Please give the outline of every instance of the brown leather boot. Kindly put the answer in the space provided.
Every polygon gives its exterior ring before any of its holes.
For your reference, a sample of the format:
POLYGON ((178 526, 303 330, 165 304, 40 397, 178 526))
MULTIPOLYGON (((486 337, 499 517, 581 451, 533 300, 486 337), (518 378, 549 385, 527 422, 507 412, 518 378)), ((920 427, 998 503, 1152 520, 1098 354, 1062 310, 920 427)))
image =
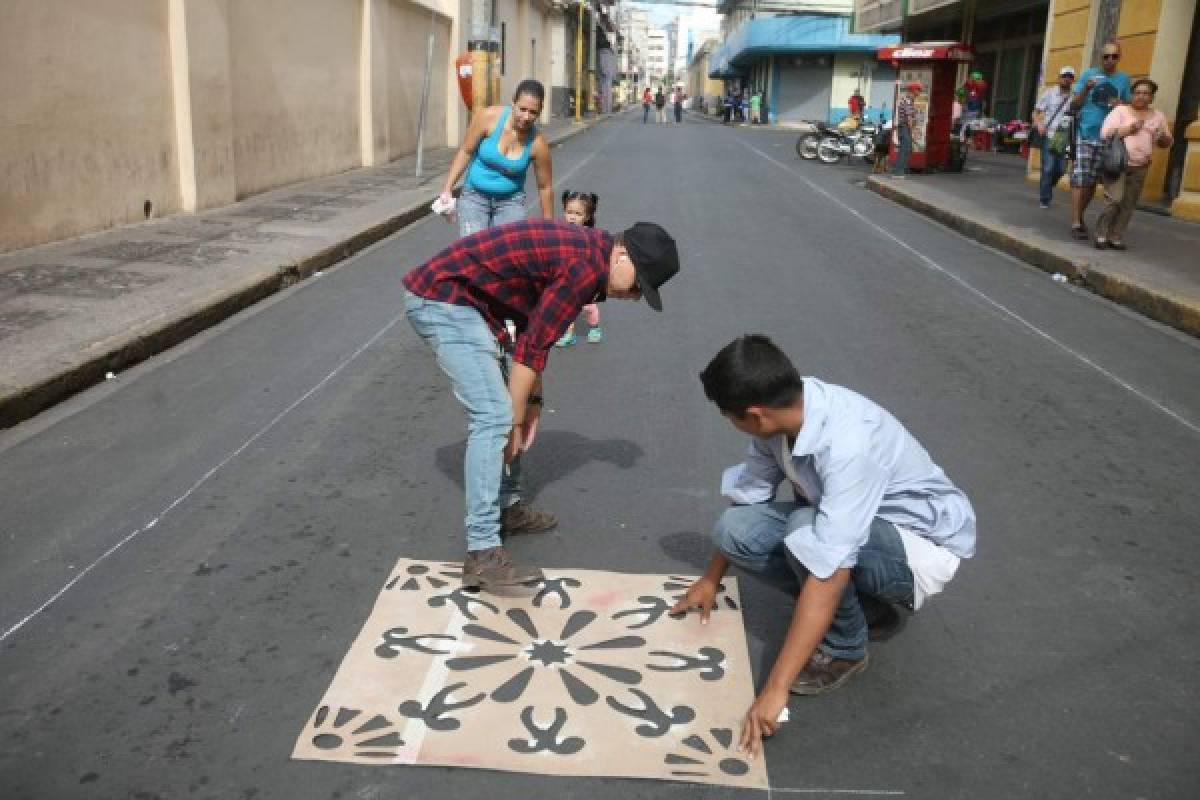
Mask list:
POLYGON ((855 674, 864 671, 869 661, 866 657, 859 661, 836 659, 819 650, 811 657, 808 664, 791 685, 790 690, 792 694, 809 696, 822 694, 840 687, 855 674))
POLYGON ((550 513, 533 508, 519 501, 501 511, 501 534, 505 536, 533 533, 541 533, 551 530, 557 526, 557 519, 550 513))
POLYGON ((517 565, 503 545, 478 551, 469 551, 463 566, 462 584, 464 588, 477 588, 486 590, 492 587, 526 584, 542 580, 544 576, 541 568, 517 565))

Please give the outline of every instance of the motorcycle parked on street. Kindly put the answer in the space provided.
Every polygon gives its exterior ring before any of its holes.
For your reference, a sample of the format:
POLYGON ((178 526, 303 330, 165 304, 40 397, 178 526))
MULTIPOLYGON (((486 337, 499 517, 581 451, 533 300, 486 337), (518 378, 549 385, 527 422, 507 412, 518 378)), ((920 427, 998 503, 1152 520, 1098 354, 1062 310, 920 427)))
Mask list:
POLYGON ((814 120, 805 120, 807 128, 801 132, 796 144, 797 155, 806 160, 812 160, 818 158, 818 148, 822 137, 835 130, 824 121, 814 120))
POLYGON ((861 124, 857 129, 849 131, 833 128, 828 129, 820 139, 817 149, 817 158, 825 164, 835 164, 843 158, 851 159, 855 157, 861 158, 868 163, 873 163, 875 156, 875 138, 879 128, 876 124, 861 124))

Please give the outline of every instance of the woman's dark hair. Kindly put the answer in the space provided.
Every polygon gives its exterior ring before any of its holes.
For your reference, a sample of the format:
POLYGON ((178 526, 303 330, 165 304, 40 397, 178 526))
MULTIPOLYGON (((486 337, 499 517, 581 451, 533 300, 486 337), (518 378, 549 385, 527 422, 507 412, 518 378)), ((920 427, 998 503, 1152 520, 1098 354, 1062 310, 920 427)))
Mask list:
POLYGON ((562 205, 565 213, 567 205, 572 201, 578 200, 584 204, 586 209, 585 216, 584 225, 588 227, 594 227, 595 223, 595 215, 598 204, 598 196, 593 193, 580 192, 567 190, 562 193, 562 205))
POLYGON ((537 80, 533 79, 523 79, 517 86, 513 96, 514 104, 522 96, 527 96, 532 97, 544 104, 545 100, 545 90, 543 84, 537 80))
POLYGON ((1134 80, 1131 86, 1130 92, 1136 91, 1140 85, 1145 85, 1149 86, 1151 93, 1156 95, 1158 88, 1157 83, 1148 77, 1144 77, 1134 80))
POLYGON ((740 418, 750 406, 764 406, 770 408, 787 408, 802 397, 803 383, 799 374, 785 354, 766 335, 752 334, 739 337, 723 348, 699 375, 706 395, 723 413, 730 413, 740 418))

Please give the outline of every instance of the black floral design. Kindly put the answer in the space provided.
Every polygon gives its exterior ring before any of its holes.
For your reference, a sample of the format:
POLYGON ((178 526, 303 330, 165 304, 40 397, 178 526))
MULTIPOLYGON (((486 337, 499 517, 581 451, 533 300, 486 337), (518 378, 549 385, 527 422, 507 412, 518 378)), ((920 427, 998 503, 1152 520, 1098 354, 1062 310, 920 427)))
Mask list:
POLYGON ((393 758, 396 754, 396 749, 405 746, 391 720, 382 715, 374 715, 365 721, 361 720, 363 710, 339 707, 330 719, 330 706, 320 706, 314 716, 311 738, 312 744, 319 749, 328 751, 340 749, 348 745, 352 748, 355 756, 375 758, 393 758))
POLYGON ((410 564, 405 570, 394 575, 385 585, 385 590, 417 591, 421 586, 421 578, 433 589, 441 589, 450 585, 453 580, 461 578, 462 572, 461 565, 443 564, 438 570, 438 576, 433 575, 433 570, 426 564, 410 564), (404 583, 397 586, 403 578, 404 583))
POLYGON ((669 753, 664 760, 664 764, 669 767, 679 767, 670 771, 671 775, 679 777, 709 777, 715 769, 731 776, 745 775, 749 770, 749 763, 733 751, 733 730, 726 728, 712 728, 708 731, 712 744, 699 734, 692 734, 682 740, 682 744, 689 748, 688 753, 669 753))

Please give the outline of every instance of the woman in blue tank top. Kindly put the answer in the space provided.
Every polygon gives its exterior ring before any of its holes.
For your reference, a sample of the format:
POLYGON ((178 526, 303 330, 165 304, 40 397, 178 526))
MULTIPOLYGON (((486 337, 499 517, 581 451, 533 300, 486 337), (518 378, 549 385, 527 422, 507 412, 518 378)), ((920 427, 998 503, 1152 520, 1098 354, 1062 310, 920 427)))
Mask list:
POLYGON ((447 202, 454 187, 465 171, 466 177, 458 204, 460 236, 466 236, 489 227, 526 218, 524 186, 529 165, 533 165, 537 181, 542 212, 545 219, 553 219, 555 209, 552 194, 552 167, 549 145, 534 125, 543 108, 545 92, 541 82, 527 78, 518 85, 511 106, 491 106, 474 115, 466 135, 450 167, 442 192, 442 199, 447 202))

